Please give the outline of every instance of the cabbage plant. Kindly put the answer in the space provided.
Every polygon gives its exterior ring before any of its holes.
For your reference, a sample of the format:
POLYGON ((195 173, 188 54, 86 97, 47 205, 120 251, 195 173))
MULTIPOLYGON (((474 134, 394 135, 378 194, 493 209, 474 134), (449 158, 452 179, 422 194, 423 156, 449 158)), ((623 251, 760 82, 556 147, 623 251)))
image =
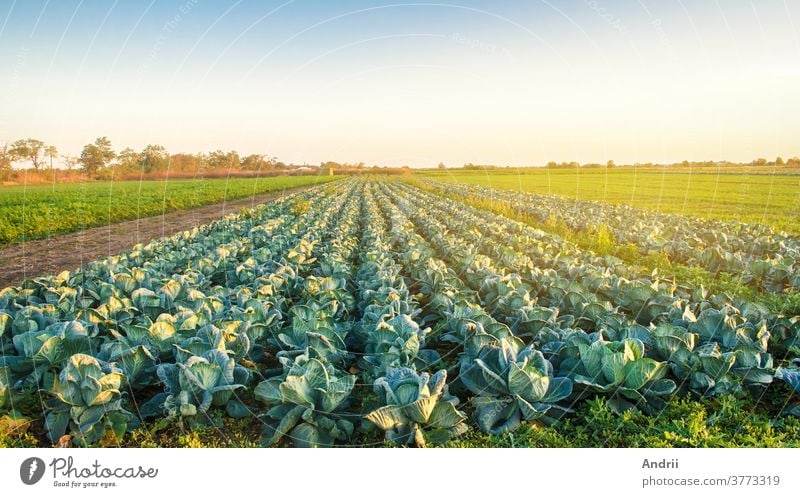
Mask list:
MULTIPOLYGON (((795 393, 800 394, 800 359, 794 359, 792 367, 782 368, 778 368, 775 373, 775 377, 785 382, 795 393)), ((800 417, 800 404, 795 403, 794 405, 787 407, 784 411, 784 413, 800 417)))
POLYGON ((144 345, 137 345, 139 346, 125 348, 113 349, 107 359, 109 362, 113 362, 126 376, 128 384, 133 388, 139 388, 151 385, 154 381, 156 377, 156 359, 144 345))
POLYGON ((797 393, 800 394, 800 359, 795 359, 794 362, 798 366, 786 368, 778 368, 775 373, 775 377, 782 380, 797 393))
POLYGON ((652 342, 655 356, 668 362, 671 370, 680 383, 691 391, 702 396, 711 396, 736 392, 740 385, 729 374, 736 360, 735 354, 731 352, 722 352, 718 344, 714 343, 707 343, 697 347, 698 337, 695 333, 690 333, 683 328, 666 324, 662 324, 655 328, 652 333, 653 337, 652 342))
POLYGON ((598 340, 590 345, 579 344, 581 370, 577 370, 572 377, 575 383, 583 387, 584 391, 606 394, 611 397, 609 404, 618 411, 639 407, 658 407, 662 402, 661 398, 674 392, 676 388, 674 381, 664 378, 668 370, 668 364, 646 357, 644 343, 635 339, 628 339, 618 342, 609 342, 598 340))
POLYGON ((427 328, 423 329, 407 314, 400 314, 387 319, 383 319, 376 323, 374 329, 366 333, 366 342, 364 346, 364 354, 359 361, 362 366, 373 377, 386 373, 392 367, 414 366, 420 352, 424 352, 419 359, 424 363, 425 359, 434 360, 435 352, 420 350, 421 345, 424 341, 425 337, 431 330, 427 328))
POLYGON ((287 436, 299 447, 331 446, 337 441, 346 441, 352 436, 354 425, 344 414, 348 399, 355 384, 355 376, 342 374, 332 366, 314 358, 299 356, 287 369, 285 377, 268 379, 259 383, 254 392, 256 398, 272 406, 266 414, 268 421, 263 433, 263 445, 268 446, 275 445, 287 436))
POLYGON ((672 295, 660 291, 656 282, 650 285, 643 282, 634 284, 627 287, 618 289, 619 294, 615 295, 616 299, 619 303, 621 309, 629 313, 638 323, 646 326, 653 322, 657 322, 661 318, 665 316, 671 308, 673 301, 672 295))
POLYGON ((285 355, 294 356, 307 353, 315 357, 334 362, 340 361, 348 355, 347 349, 344 340, 350 328, 343 323, 337 322, 334 318, 337 304, 334 300, 321 307, 315 304, 309 305, 295 305, 290 309, 291 324, 283 328, 277 335, 273 341, 282 351, 285 355))
POLYGON ((770 348, 776 355, 781 356, 785 355, 791 351, 795 354, 800 354, 800 316, 794 316, 790 317, 784 316, 779 316, 771 319, 770 328, 770 340, 769 344, 770 348))
POLYGON ((462 344, 466 353, 472 356, 476 355, 483 346, 507 338, 515 336, 507 325, 500 323, 479 306, 459 304, 447 315, 448 319, 445 327, 446 333, 442 336, 443 340, 462 344))
POLYGON ((126 430, 131 415, 122 408, 120 389, 126 377, 118 370, 107 364, 103 364, 95 358, 84 354, 77 354, 70 357, 61 371, 55 379, 53 387, 47 392, 53 396, 45 421, 47 433, 51 441, 56 441, 69 429, 77 443, 89 444, 99 441, 109 429, 120 439, 126 430))
POLYGON ((13 336, 13 344, 17 354, 3 359, 16 377, 20 379, 20 386, 25 386, 37 388, 49 388, 52 384, 54 376, 69 357, 75 354, 89 354, 93 353, 92 340, 99 333, 95 326, 86 324, 79 321, 54 322, 43 329, 26 331, 13 336))
POLYGON ((572 394, 572 381, 568 378, 554 377, 551 363, 545 359, 542 353, 530 347, 525 347, 522 341, 515 337, 505 337, 496 342, 485 344, 474 358, 467 353, 462 354, 459 377, 464 386, 476 395, 472 400, 475 407, 475 419, 482 430, 489 433, 496 434, 515 429, 523 420, 534 420, 545 417, 550 418, 560 417, 566 410, 555 404, 572 394))
POLYGON ((743 386, 749 389, 752 393, 757 394, 761 393, 773 380, 775 372, 773 365, 772 355, 767 352, 763 352, 747 347, 741 347, 734 351, 735 361, 731 370, 733 374, 741 378, 743 386))
POLYGON ((206 412, 213 406, 225 407, 229 415, 240 418, 247 414, 246 408, 237 400, 232 400, 234 391, 245 387, 250 379, 250 372, 245 368, 236 364, 228 351, 217 349, 207 351, 201 355, 193 355, 187 351, 185 360, 181 362, 160 364, 157 370, 158 377, 165 386, 166 393, 156 400, 151 400, 147 408, 143 407, 147 412, 161 405, 165 414, 171 417, 190 417, 206 412))
POLYGON ((385 431, 387 440, 394 443, 424 447, 427 441, 442 443, 460 435, 467 431, 464 414, 456 409, 459 400, 448 393, 446 370, 441 370, 432 376, 427 373, 420 374, 408 367, 388 369, 386 376, 377 379, 374 383, 374 390, 384 405, 366 415, 366 419, 381 429, 385 431))
POLYGON ((697 333, 702 342, 716 342, 725 350, 733 350, 744 347, 766 353, 769 342, 770 334, 765 325, 758 326, 731 309, 718 310, 709 308, 702 311, 698 316, 695 322, 691 323, 688 328, 689 332, 697 333))

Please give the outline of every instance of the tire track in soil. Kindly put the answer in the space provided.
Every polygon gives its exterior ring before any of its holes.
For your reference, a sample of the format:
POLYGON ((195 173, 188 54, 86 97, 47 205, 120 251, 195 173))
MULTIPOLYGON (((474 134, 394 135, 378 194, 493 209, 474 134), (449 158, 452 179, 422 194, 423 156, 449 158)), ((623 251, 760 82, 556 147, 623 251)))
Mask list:
POLYGON ((309 187, 301 187, 278 192, 274 192, 160 215, 91 228, 81 231, 23 243, 14 243, 0 248, 0 289, 20 283, 24 280, 68 270, 73 271, 92 261, 121 253, 139 243, 144 243, 202 225, 243 209, 252 207, 304 189, 309 187))

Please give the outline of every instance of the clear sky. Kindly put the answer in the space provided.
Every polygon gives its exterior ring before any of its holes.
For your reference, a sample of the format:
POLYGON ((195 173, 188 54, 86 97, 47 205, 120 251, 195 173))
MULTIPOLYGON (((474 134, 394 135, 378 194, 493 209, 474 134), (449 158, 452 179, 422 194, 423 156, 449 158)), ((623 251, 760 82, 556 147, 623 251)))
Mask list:
POLYGON ((160 143, 174 153, 233 148, 241 153, 266 153, 287 161, 315 163, 324 160, 417 166, 477 164, 541 165, 551 160, 619 163, 722 159, 747 161, 753 158, 800 155, 800 2, 793 0, 703 0, 445 1, 437 2, 289 0, 276 1, 144 0, 0 0, 0 141, 33 136, 74 154, 98 136, 107 135, 116 148, 160 143))

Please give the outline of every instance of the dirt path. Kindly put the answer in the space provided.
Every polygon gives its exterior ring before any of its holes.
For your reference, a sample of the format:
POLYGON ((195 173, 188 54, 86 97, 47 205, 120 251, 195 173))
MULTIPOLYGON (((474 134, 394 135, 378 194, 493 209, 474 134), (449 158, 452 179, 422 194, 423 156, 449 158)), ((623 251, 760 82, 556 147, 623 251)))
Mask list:
POLYGON ((76 269, 89 262, 120 253, 138 243, 144 243, 204 224, 244 208, 248 208, 305 188, 304 187, 280 192, 276 192, 180 211, 167 213, 163 215, 92 228, 82 231, 29 242, 12 244, 0 249, 0 288, 18 284, 25 279, 76 269))

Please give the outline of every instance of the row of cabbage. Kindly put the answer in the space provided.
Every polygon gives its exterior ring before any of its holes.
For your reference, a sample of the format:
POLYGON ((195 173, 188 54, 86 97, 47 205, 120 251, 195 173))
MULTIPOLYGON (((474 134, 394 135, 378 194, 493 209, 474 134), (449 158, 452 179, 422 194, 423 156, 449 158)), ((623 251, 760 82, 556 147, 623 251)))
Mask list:
POLYGON ((353 389, 356 385, 356 376, 348 373, 347 368, 350 358, 346 343, 354 326, 355 299, 352 291, 353 260, 358 246, 360 224, 358 216, 361 184, 339 212, 338 222, 330 226, 324 243, 317 247, 315 269, 303 280, 303 289, 293 302, 291 323, 279 333, 272 345, 278 349, 276 356, 281 365, 281 371, 274 375, 267 375, 254 389, 255 398, 265 403, 269 408, 265 416, 264 445, 274 445, 284 439, 297 446, 330 446, 337 442, 348 442, 353 435, 357 418, 350 410, 353 389))
MULTIPOLYGON (((486 312, 484 295, 475 279, 464 281, 436 253, 450 254, 436 230, 437 220, 423 213, 435 207, 433 196, 414 205, 399 188, 369 185, 362 190, 360 264, 356 271, 349 262, 354 256, 353 244, 331 244, 323 254, 340 262, 340 284, 330 285, 327 296, 316 295, 299 305, 315 309, 314 319, 305 319, 289 356, 281 352, 284 373, 262 382, 256 390, 256 397, 270 404, 270 445, 288 434, 295 445, 327 445, 350 442, 360 415, 386 432, 386 438, 392 442, 422 445, 430 441, 444 441, 467 430, 457 398, 449 393, 451 385, 468 396, 479 428, 494 434, 513 429, 524 420, 542 419, 550 422, 569 412, 574 403, 594 394, 606 395, 617 408, 657 409, 679 386, 668 375, 678 376, 683 387, 701 395, 736 392, 746 388, 758 394, 772 381, 773 373, 791 383, 797 378, 795 369, 772 370, 764 332, 745 325, 735 332, 735 350, 722 351, 720 342, 709 343, 706 351, 694 350, 697 333, 714 319, 703 307, 696 329, 681 329, 674 318, 669 329, 653 324, 649 330, 633 319, 606 305, 608 322, 615 316, 618 334, 626 337, 609 340, 600 333, 569 326, 577 320, 566 315, 539 330, 541 334, 517 336, 508 324, 507 310, 493 305, 486 312), (359 410, 352 405, 357 370, 366 385, 373 384, 379 407, 359 410), (385 229, 374 205, 378 204, 390 222, 394 255, 383 241, 385 229), (333 319, 320 324, 319 311, 332 302, 339 302, 346 313, 327 313, 333 319), (447 369, 434 369, 452 365, 457 352, 455 380, 447 384, 447 369), (422 305, 408 291, 401 271, 412 281, 422 305), (673 351, 671 338, 683 339, 687 348, 673 351), (347 275, 354 275, 353 291, 348 291, 347 275), (417 220, 425 237, 419 235, 411 219, 417 220)), ((484 264, 478 279, 486 282, 504 278, 505 272, 484 264)), ((459 256, 450 260, 459 271, 465 271, 473 259, 459 256)), ((691 327, 692 311, 684 307, 681 314, 684 326, 691 327)), ((336 230, 352 241, 353 222, 336 230)), ((470 245, 459 238, 449 248, 470 245)), ((549 315, 559 317, 552 307, 549 315)))
MULTIPOLYGON (((505 298, 514 298, 516 309, 526 305, 531 296, 547 306, 560 308, 536 311, 547 316, 558 310, 574 316, 577 326, 592 332, 597 326, 617 328, 618 324, 606 320, 618 308, 644 326, 676 311, 690 319, 712 310, 740 315, 758 329, 765 326, 776 346, 784 350, 789 347, 800 329, 797 318, 770 314, 764 306, 741 300, 731 301, 725 296, 709 294, 702 290, 684 287, 674 281, 658 279, 653 275, 643 276, 614 257, 599 257, 561 238, 516 221, 417 190, 405 185, 394 185, 424 208, 418 215, 430 217, 438 211, 440 220, 439 229, 466 239, 465 243, 459 243, 451 257, 471 266, 469 271, 476 273, 477 281, 481 281, 481 266, 495 262, 510 272, 505 279, 485 279, 482 284, 493 287, 492 292, 507 293, 507 285, 521 289, 505 298)), ((425 219, 426 226, 435 226, 438 221, 425 219)))
POLYGON ((394 443, 423 446, 430 442, 444 442, 467 431, 464 413, 457 409, 460 400, 449 393, 447 369, 436 369, 443 362, 437 351, 430 347, 429 338, 432 328, 420 326, 422 310, 406 284, 402 264, 396 258, 389 239, 386 222, 378 206, 382 201, 377 198, 374 183, 366 189, 361 217, 364 224, 360 267, 357 274, 361 317, 355 349, 364 351, 358 363, 367 378, 374 378, 373 388, 381 407, 367 412, 366 419, 385 432, 386 439, 394 443))
POLYGON ((302 447, 349 443, 362 418, 383 429, 391 442, 423 444, 456 436, 466 429, 464 414, 456 409, 457 399, 447 393, 445 370, 430 374, 425 369, 441 360, 435 352, 424 348, 426 330, 414 323, 419 311, 385 242, 385 225, 364 183, 351 182, 296 196, 189 233, 183 233, 92 264, 80 272, 33 280, 2 291, 3 363, 0 372, 0 409, 13 412, 23 397, 38 397, 49 437, 54 442, 68 432, 77 444, 116 441, 127 431, 150 419, 165 418, 190 428, 208 422, 220 408, 233 417, 257 417, 263 421, 265 446, 285 441, 302 447), (353 392, 356 382, 355 367, 380 398, 364 411, 353 392), (248 400, 253 397, 269 406, 265 412, 248 400))
POLYGON ((424 445, 429 442, 443 441, 466 431, 465 415, 456 409, 459 400, 448 394, 445 369, 432 374, 426 370, 441 361, 436 351, 424 348, 430 328, 421 329, 416 320, 420 310, 408 289, 386 240, 386 228, 372 193, 373 186, 361 184, 359 188, 360 203, 357 210, 353 203, 346 207, 336 235, 321 256, 319 268, 326 274, 327 281, 316 281, 323 291, 307 292, 291 311, 304 316, 293 320, 291 340, 283 338, 278 356, 284 372, 264 380, 255 388, 255 397, 269 405, 265 444, 272 445, 287 437, 295 446, 328 446, 337 443, 353 443, 354 432, 361 426, 375 426, 384 431, 386 440, 394 443, 424 445), (378 398, 367 405, 358 406, 358 397, 353 390, 359 386, 372 388, 378 398))
POLYGON ((334 241, 323 257, 322 267, 335 267, 333 274, 337 284, 329 283, 327 292, 310 295, 300 304, 314 320, 304 320, 302 329, 294 329, 296 345, 277 353, 284 367, 284 373, 262 381, 255 389, 255 397, 270 405, 266 444, 271 445, 286 436, 296 446, 327 446, 336 443, 352 443, 359 419, 367 420, 360 426, 374 426, 384 431, 386 440, 393 443, 423 446, 430 442, 442 442, 466 431, 465 415, 456 408, 459 400, 448 393, 446 370, 428 371, 442 360, 434 350, 426 348, 426 337, 432 329, 419 327, 420 309, 401 276, 402 266, 398 264, 386 239, 386 226, 373 195, 374 184, 367 184, 358 189, 361 200, 359 211, 347 213, 343 226, 338 228, 339 242, 334 241), (373 388, 376 399, 364 405, 358 406, 358 396, 352 391, 359 386, 373 388), (360 236, 356 236, 356 226, 360 226, 360 236), (308 343, 300 344, 304 335, 308 343), (331 305, 342 311, 329 310, 331 305))
POLYGON ((94 263, 79 272, 34 280, 0 291, 0 344, 3 362, 0 368, 0 408, 19 415, 14 404, 27 396, 38 398, 48 436, 54 441, 69 432, 77 443, 91 444, 112 433, 118 437, 145 420, 164 416, 203 421, 212 405, 222 407, 233 417, 253 415, 235 395, 260 372, 265 350, 280 341, 281 332, 293 319, 295 299, 314 283, 302 277, 314 262, 312 252, 345 203, 353 200, 352 187, 340 184, 304 192, 209 225, 137 248, 125 254, 94 263))
POLYGON ((642 254, 665 253, 671 260, 690 265, 699 265, 715 273, 724 272, 740 277, 742 282, 774 293, 800 287, 800 238, 783 232, 777 232, 764 225, 706 219, 670 213, 645 210, 626 205, 571 199, 558 196, 497 189, 473 185, 429 181, 429 185, 456 197, 487 199, 508 205, 543 222, 555 220, 577 231, 593 231, 602 227, 610 232, 617 242, 635 244, 642 254))
POLYGON ((615 266, 602 266, 605 261, 538 230, 408 186, 396 185, 391 187, 422 234, 480 296, 491 314, 539 349, 555 365, 557 373, 572 378, 595 392, 609 393, 617 407, 626 408, 632 404, 658 406, 676 387, 702 396, 749 391, 760 396, 775 376, 797 388, 797 369, 773 367, 772 351, 782 360, 789 354, 796 355, 800 318, 770 315, 765 309, 743 302, 736 305, 719 297, 680 291, 674 286, 644 279, 630 280, 615 274, 615 266), (640 363, 623 361, 612 369, 597 362, 584 362, 581 347, 600 349, 602 343, 603 350, 648 360, 640 363), (625 372, 627 367, 642 374, 639 378, 625 372), (678 385, 663 380, 670 375, 678 385))
POLYGON ((409 207, 406 201, 382 185, 378 200, 385 216, 390 220, 392 244, 408 277, 419 294, 423 310, 420 319, 424 325, 431 324, 435 331, 428 336, 427 344, 443 349, 442 364, 457 372, 450 386, 469 398, 474 418, 480 430, 490 433, 499 433, 514 429, 524 421, 558 418, 569 410, 567 400, 572 393, 572 382, 569 378, 556 377, 552 366, 534 344, 526 345, 508 326, 498 321, 481 306, 479 297, 436 253, 426 239, 418 234, 408 216, 409 207))

